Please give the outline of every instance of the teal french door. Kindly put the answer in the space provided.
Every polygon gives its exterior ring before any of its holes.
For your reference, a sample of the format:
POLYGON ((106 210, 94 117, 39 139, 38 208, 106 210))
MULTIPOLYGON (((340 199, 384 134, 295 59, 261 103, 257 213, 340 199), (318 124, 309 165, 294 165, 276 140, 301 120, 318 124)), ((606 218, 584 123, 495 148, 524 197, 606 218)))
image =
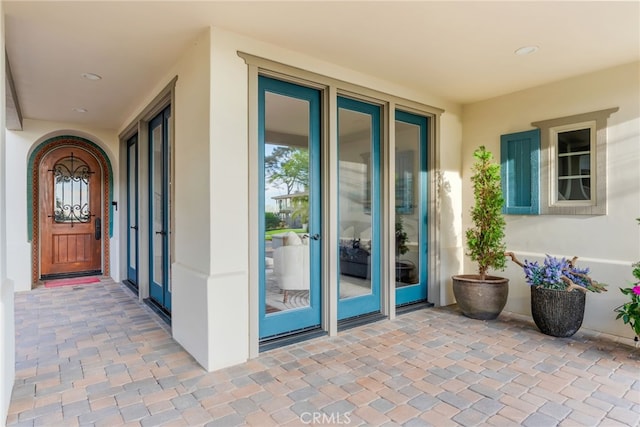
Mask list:
POLYGON ((149 123, 149 170, 150 176, 149 183, 150 187, 149 226, 150 234, 149 238, 150 282, 150 298, 166 312, 171 312, 170 256, 169 248, 170 242, 170 187, 171 183, 170 168, 170 125, 171 109, 169 105, 149 123))
POLYGON ((380 285, 381 275, 380 271, 381 257, 380 247, 381 203, 381 147, 380 143, 381 127, 381 106, 343 97, 338 97, 338 157, 339 251, 339 278, 338 320, 341 320, 380 311, 381 304, 380 285))
POLYGON ((139 198, 138 191, 138 135, 136 134, 127 141, 127 231, 127 279, 133 286, 138 287, 139 238, 138 231, 138 202, 139 198))
POLYGON ((266 77, 260 75, 258 97, 259 143, 258 147, 259 201, 259 335, 261 340, 317 328, 321 326, 321 208, 320 91, 310 88, 266 77))
POLYGON ((426 117, 396 110, 395 117, 395 144, 396 148, 395 187, 396 245, 396 306, 427 300, 427 259, 428 241, 427 234, 428 226, 427 211, 428 189, 427 161, 428 143, 428 121, 426 117), (399 235, 403 237, 402 243, 398 239, 399 235))

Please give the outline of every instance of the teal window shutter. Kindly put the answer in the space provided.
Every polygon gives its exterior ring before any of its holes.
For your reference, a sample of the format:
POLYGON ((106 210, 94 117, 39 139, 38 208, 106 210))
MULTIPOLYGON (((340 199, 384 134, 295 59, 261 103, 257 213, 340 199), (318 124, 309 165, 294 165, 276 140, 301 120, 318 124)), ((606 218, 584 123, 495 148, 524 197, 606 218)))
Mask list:
POLYGON ((539 183, 540 129, 510 134, 501 135, 501 171, 502 189, 505 202, 502 212, 506 214, 535 215, 539 214, 539 183))

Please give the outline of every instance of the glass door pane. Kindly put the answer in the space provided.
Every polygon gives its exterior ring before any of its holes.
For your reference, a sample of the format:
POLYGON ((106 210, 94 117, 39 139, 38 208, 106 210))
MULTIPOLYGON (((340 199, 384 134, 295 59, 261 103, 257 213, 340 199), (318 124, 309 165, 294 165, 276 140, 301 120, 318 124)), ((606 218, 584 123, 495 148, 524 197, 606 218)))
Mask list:
POLYGON ((267 311, 279 310, 284 311, 309 306, 309 282, 310 278, 309 263, 310 248, 307 235, 309 211, 308 194, 309 156, 309 105, 308 101, 268 92, 265 95, 265 128, 268 132, 264 141, 265 191, 264 196, 265 226, 265 254, 268 259, 265 273, 267 277, 267 297, 265 301, 267 311), (282 123, 282 111, 287 111, 286 120, 282 123))
POLYGON ((138 248, 138 186, 137 167, 138 163, 137 156, 138 138, 136 134, 128 142, 127 165, 127 215, 128 237, 127 247, 128 255, 128 265, 127 278, 130 283, 136 286, 138 285, 138 279, 137 275, 138 269, 138 257, 139 253, 138 248))
POLYGON ((261 212, 260 241, 261 279, 260 338, 284 334, 319 326, 320 322, 320 273, 321 269, 320 246, 320 205, 319 92, 315 90, 260 76, 259 107, 260 148, 260 208, 261 212))
POLYGON ((162 133, 162 126, 158 125, 153 129, 151 134, 153 155, 153 167, 152 184, 153 188, 152 197, 152 213, 153 211, 152 224, 153 260, 152 279, 154 283, 161 287, 163 286, 164 280, 163 245, 164 219, 164 168, 164 153, 162 133))
POLYGON ((338 318, 343 319, 380 310, 380 237, 380 107, 346 98, 338 98, 338 153, 339 175, 338 185, 339 217, 339 295, 338 318))
POLYGON ((171 202, 172 204, 172 161, 171 120, 171 108, 167 107, 163 113, 165 148, 165 156, 164 161, 165 175, 164 190, 165 196, 164 235, 164 256, 165 284, 163 288, 165 307, 170 309, 171 305, 171 294, 172 290, 171 273, 171 260, 175 258, 174 249, 175 249, 173 236, 172 209, 171 202))
POLYGON ((170 205, 170 145, 169 137, 170 133, 169 124, 171 113, 169 106, 164 111, 154 118, 149 125, 150 131, 150 212, 150 270, 151 274, 150 297, 166 311, 171 311, 171 294, 169 265, 170 205))
POLYGON ((426 236, 427 224, 426 208, 427 192, 427 118, 413 114, 397 111, 395 125, 396 162, 395 167, 395 207, 396 213, 395 234, 396 240, 395 244, 396 266, 395 280, 396 288, 396 304, 400 305, 427 299, 427 271, 426 266, 427 240, 426 236))

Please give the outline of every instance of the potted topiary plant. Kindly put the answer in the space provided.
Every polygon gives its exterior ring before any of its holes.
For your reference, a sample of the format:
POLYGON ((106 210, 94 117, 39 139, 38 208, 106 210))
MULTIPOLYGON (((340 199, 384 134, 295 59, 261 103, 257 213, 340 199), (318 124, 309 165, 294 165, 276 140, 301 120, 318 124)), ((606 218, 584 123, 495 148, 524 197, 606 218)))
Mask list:
POLYGON ((471 210, 471 218, 474 225, 466 231, 467 254, 478 265, 478 274, 466 274, 453 276, 453 291, 459 307, 463 314, 468 317, 485 320, 494 319, 498 316, 506 304, 508 296, 508 279, 489 275, 489 269, 504 270, 506 262, 504 252, 505 252, 504 235, 505 221, 502 214, 502 209, 504 201, 501 188, 500 166, 492 161, 493 157, 491 152, 486 150, 485 146, 480 146, 473 154, 476 160, 472 168, 473 174, 471 178, 473 188, 475 203, 471 210))
POLYGON ((399 260, 400 256, 409 252, 409 248, 407 244, 409 241, 408 233, 404 229, 402 217, 398 216, 396 218, 395 230, 396 258, 396 281, 403 283, 410 283, 415 266, 410 260, 399 260))
POLYGON ((506 252, 509 257, 524 270, 526 281, 531 287, 531 308, 533 320, 540 331, 545 334, 557 337, 570 337, 581 327, 583 321, 587 290, 598 293, 605 291, 605 285, 596 281, 590 277, 588 268, 580 268, 576 266, 577 256, 570 260, 554 257, 547 255, 543 263, 524 261, 524 264, 518 260, 513 252, 506 252))

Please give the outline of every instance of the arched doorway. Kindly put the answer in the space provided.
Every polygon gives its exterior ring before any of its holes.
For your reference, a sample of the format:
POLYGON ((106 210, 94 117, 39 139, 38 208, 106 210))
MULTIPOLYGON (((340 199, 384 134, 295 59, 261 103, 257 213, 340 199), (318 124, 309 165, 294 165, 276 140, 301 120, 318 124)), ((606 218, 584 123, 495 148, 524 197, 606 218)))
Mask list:
POLYGON ((44 278, 65 277, 99 274, 109 275, 109 240, 111 228, 111 214, 109 201, 111 197, 112 177, 110 165, 104 152, 96 144, 81 137, 66 136, 49 139, 41 144, 32 154, 29 165, 33 187, 30 193, 32 212, 32 283, 44 278))

